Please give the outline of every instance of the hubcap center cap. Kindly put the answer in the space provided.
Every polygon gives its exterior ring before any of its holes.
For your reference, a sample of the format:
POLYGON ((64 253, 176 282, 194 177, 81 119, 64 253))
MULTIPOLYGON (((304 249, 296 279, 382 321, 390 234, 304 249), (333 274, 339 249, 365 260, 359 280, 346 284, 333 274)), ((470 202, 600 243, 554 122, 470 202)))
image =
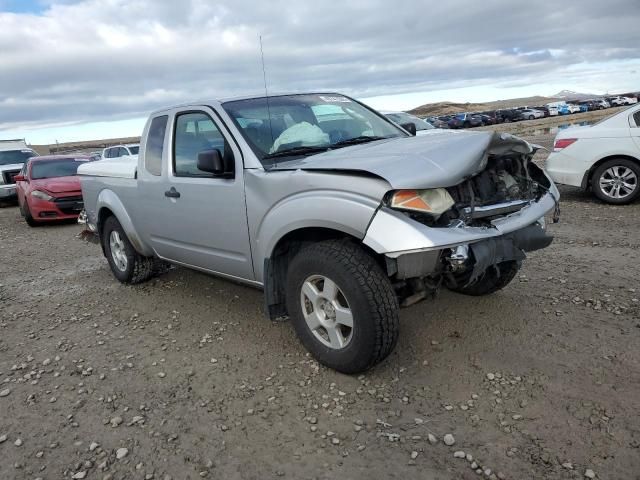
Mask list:
POLYGON ((331 302, 325 299, 323 299, 323 300, 320 307, 324 313, 327 320, 335 320, 336 317, 336 313, 335 308, 331 302))

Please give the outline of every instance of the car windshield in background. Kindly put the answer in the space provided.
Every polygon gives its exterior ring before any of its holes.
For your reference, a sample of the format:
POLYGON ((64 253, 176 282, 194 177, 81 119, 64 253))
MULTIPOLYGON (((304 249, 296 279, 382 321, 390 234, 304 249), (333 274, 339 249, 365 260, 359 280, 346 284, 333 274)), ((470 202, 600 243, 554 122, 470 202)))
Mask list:
POLYGON ((355 101, 340 95, 303 95, 276 96, 267 98, 259 98, 226 102, 223 107, 231 117, 254 152, 264 164, 273 164, 280 157, 299 156, 322 152, 331 149, 382 139, 407 136, 407 134, 387 120, 355 101))
POLYGON ((36 156, 35 152, 28 150, 12 150, 10 151, 0 151, 0 165, 22 164, 28 159, 34 156, 36 156))
POLYGON ((385 115, 395 122, 399 124, 413 123, 416 127, 416 131, 435 129, 432 125, 426 121, 420 118, 410 114, 406 113, 390 113, 385 115))
POLYGON ((129 146, 128 148, 131 155, 137 155, 139 152, 139 146, 129 146))
POLYGON ((31 169, 31 178, 36 179, 53 178, 57 177, 72 176, 76 175, 78 167, 88 160, 82 159, 69 158, 67 159, 40 161, 33 162, 31 169))

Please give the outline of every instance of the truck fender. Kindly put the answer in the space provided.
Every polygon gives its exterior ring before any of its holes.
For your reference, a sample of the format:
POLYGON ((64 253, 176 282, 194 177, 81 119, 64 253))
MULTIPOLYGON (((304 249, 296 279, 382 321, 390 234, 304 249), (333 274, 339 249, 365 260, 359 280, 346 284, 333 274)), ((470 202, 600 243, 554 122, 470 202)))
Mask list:
POLYGON ((101 228, 103 220, 103 209, 109 210, 116 218, 124 230, 129 240, 136 251, 142 255, 147 256, 154 256, 153 249, 143 242, 140 236, 136 230, 130 216, 126 210, 122 202, 114 192, 108 189, 103 189, 98 195, 96 212, 98 212, 98 216, 99 234, 102 235, 101 228))
POLYGON ((254 248, 254 265, 257 281, 263 281, 264 267, 264 260, 270 258, 278 242, 286 235, 296 230, 308 228, 323 228, 342 232, 359 239, 363 239, 369 223, 379 205, 379 201, 353 193, 333 190, 315 190, 300 193, 287 197, 275 205, 265 214, 256 230, 254 248))

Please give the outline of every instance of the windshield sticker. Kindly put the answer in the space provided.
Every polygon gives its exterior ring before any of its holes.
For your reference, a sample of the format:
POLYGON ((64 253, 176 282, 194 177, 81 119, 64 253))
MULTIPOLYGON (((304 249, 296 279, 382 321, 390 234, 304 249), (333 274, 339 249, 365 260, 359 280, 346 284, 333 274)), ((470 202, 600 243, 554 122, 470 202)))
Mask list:
POLYGON ((326 102, 331 103, 351 103, 351 100, 345 97, 339 96, 319 96, 320 99, 326 102))

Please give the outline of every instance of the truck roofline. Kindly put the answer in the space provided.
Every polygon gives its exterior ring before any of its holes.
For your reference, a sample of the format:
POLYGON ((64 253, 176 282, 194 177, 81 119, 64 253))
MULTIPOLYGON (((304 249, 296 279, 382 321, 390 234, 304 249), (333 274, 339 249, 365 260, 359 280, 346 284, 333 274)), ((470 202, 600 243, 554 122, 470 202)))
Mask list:
MULTIPOLYGON (((257 94, 232 97, 227 97, 215 99, 204 99, 186 102, 165 107, 151 112, 150 116, 155 116, 173 109, 192 107, 205 105, 210 106, 218 106, 228 102, 264 98, 268 97, 263 94, 257 93, 257 94)), ((281 92, 270 94, 269 93, 268 98, 273 98, 286 96, 303 95, 339 95, 351 98, 349 96, 339 92, 331 91, 309 91, 307 92, 281 92)))

